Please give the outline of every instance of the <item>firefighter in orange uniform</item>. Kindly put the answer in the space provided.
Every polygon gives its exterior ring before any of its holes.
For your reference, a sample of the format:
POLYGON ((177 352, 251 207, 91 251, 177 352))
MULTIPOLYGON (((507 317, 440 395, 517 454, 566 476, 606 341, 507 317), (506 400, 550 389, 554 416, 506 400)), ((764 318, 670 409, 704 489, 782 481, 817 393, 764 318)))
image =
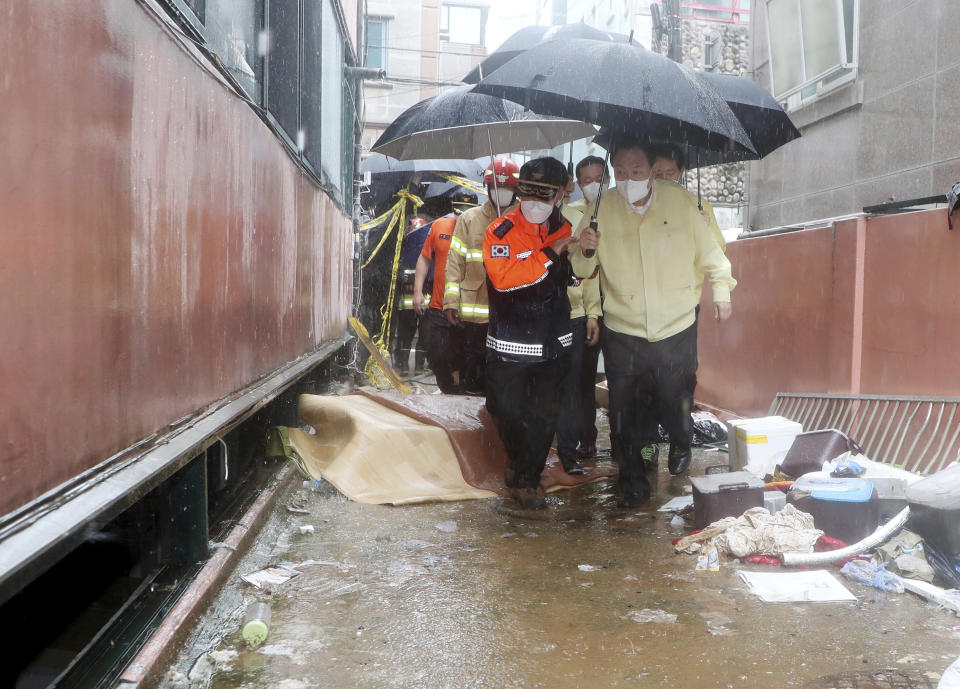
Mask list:
POLYGON ((567 289, 573 277, 565 251, 572 240, 572 228, 559 212, 569 175, 563 163, 551 157, 532 159, 521 167, 517 189, 520 206, 488 225, 483 244, 483 261, 488 276, 490 313, 487 341, 487 407, 494 418, 510 460, 504 481, 522 509, 542 509, 546 502, 537 490, 553 436, 559 411, 561 383, 568 365, 572 337, 567 289))
POLYGON ((433 221, 430 231, 417 262, 415 273, 413 303, 414 310, 425 318, 427 334, 427 356, 440 390, 445 394, 459 394, 462 387, 453 375, 454 371, 463 371, 463 342, 462 329, 451 326, 443 314, 443 299, 445 266, 457 218, 454 212, 433 221), (434 278, 431 298, 427 306, 423 293, 424 285, 432 260, 434 264, 434 278))

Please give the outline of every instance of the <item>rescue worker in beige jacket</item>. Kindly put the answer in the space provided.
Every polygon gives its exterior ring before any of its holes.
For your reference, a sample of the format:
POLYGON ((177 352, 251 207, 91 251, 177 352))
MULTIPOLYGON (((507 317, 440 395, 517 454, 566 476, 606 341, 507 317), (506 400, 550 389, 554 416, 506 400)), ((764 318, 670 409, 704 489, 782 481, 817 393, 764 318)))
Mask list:
POLYGON ((487 275, 483 265, 482 248, 485 233, 491 222, 514 208, 520 167, 510 158, 497 158, 485 171, 483 180, 487 188, 489 199, 479 207, 466 211, 458 218, 446 263, 443 305, 444 313, 451 326, 463 328, 465 363, 461 386, 468 394, 485 394, 486 341, 489 312, 487 289, 487 275))

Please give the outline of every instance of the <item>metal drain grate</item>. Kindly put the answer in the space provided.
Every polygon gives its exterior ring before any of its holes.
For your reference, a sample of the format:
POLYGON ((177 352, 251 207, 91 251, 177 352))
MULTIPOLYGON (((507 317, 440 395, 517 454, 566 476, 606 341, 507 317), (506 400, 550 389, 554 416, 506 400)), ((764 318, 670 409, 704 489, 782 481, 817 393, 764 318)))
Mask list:
POLYGON ((857 441, 871 459, 900 467, 921 474, 934 473, 956 459, 960 451, 960 397, 887 396, 808 393, 778 393, 770 408, 770 414, 783 416, 802 424, 805 431, 838 429, 857 441))

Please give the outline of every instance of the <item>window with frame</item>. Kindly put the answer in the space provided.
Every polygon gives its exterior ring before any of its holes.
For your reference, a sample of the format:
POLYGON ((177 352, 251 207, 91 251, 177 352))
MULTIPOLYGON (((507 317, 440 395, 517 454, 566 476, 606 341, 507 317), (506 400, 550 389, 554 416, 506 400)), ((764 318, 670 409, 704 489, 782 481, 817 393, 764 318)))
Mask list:
POLYGON ((298 2, 270 2, 268 13, 269 46, 267 60, 267 109, 292 142, 297 142, 299 122, 300 57, 300 22, 298 2))
POLYGON ((744 24, 749 23, 750 0, 705 0, 694 2, 685 1, 681 3, 681 13, 685 17, 710 21, 715 21, 744 24))
POLYGON ((266 46, 266 35, 264 29, 263 0, 205 0, 206 16, 205 25, 208 43, 221 58, 222 63, 243 88, 249 98, 259 104, 262 100, 263 70, 263 56, 266 46))
POLYGON ((486 17, 486 7, 449 4, 444 4, 441 8, 440 39, 448 42, 469 45, 483 45, 486 17))
POLYGON ((367 41, 364 65, 369 68, 387 69, 388 19, 381 17, 367 17, 367 41))
POLYGON ((853 79, 856 73, 858 33, 857 28, 859 0, 767 0, 767 23, 773 91, 775 98, 786 100, 789 109, 800 107, 803 102, 853 79))

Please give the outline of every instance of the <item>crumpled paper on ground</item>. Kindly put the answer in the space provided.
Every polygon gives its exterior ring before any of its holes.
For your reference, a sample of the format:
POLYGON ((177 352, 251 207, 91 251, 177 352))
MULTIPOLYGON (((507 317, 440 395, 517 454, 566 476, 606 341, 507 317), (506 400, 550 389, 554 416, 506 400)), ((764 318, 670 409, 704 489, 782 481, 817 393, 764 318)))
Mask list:
POLYGON ((709 525, 707 529, 725 527, 723 532, 706 542, 690 544, 682 551, 693 554, 714 544, 720 552, 739 558, 754 554, 779 556, 786 552, 812 553, 814 546, 824 532, 814 528, 813 516, 795 508, 792 504, 788 504, 774 516, 764 507, 751 508, 738 518, 728 517, 709 525))

